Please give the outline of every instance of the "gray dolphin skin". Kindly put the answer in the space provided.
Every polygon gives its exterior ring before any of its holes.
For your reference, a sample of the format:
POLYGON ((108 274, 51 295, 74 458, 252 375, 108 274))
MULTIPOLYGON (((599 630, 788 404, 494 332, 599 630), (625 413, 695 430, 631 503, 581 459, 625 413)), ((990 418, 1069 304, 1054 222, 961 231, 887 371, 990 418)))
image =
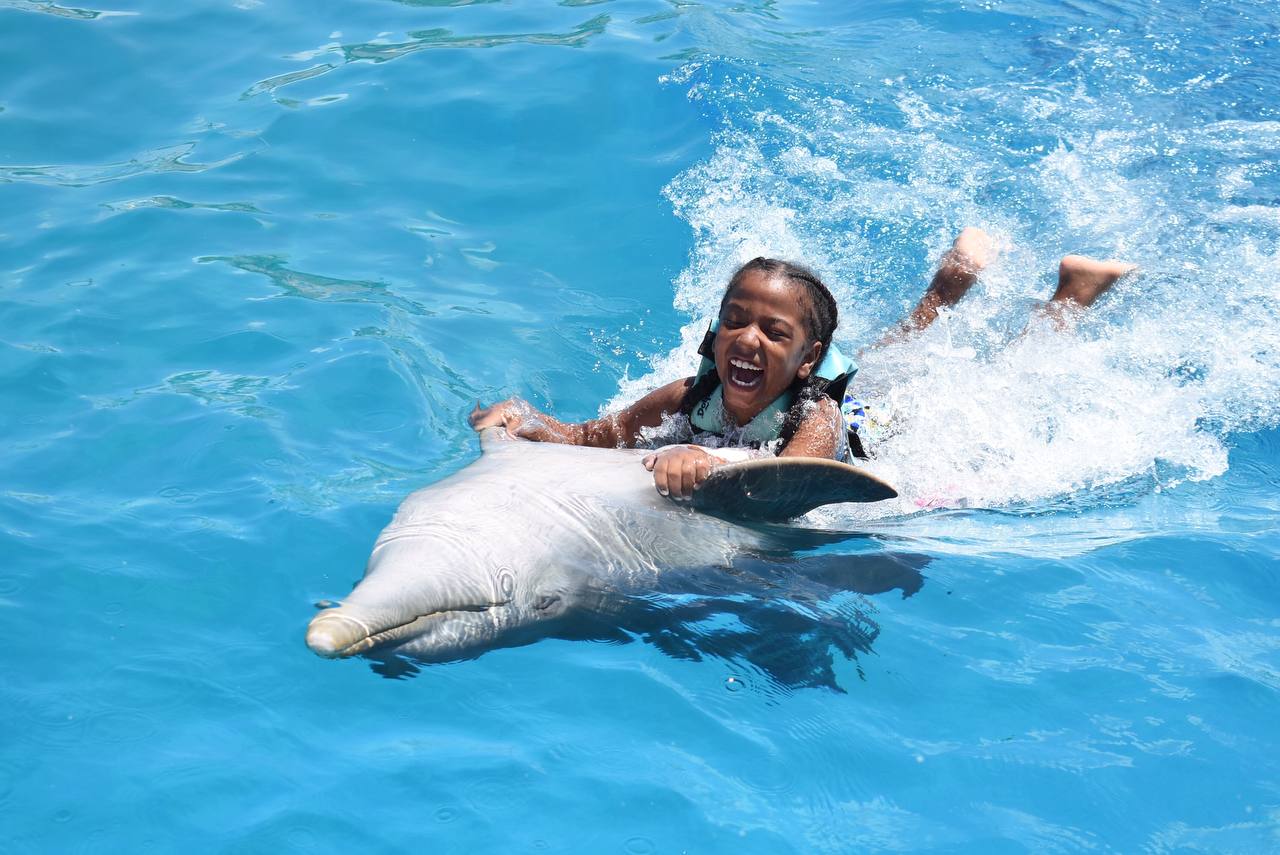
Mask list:
POLYGON ((598 603, 600 591, 643 591, 672 568, 729 567, 735 557, 768 547, 769 534, 699 513, 656 493, 652 476, 642 465, 643 450, 588 448, 511 439, 502 428, 488 428, 481 436, 482 457, 452 476, 410 495, 378 538, 362 579, 339 606, 321 611, 310 621, 305 640, 314 653, 331 658, 388 652, 424 661, 447 661, 513 642, 562 616, 598 603))

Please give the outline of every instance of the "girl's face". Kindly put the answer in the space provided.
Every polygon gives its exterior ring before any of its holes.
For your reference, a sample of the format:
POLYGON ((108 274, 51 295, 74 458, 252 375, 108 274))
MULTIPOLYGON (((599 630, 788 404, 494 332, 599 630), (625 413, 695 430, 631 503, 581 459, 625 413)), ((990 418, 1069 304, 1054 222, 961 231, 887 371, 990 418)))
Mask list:
POLYGON ((809 339, 804 319, 807 307, 802 289, 785 278, 753 269, 747 272, 733 288, 720 314, 720 326, 715 338, 714 352, 716 369, 721 381, 725 409, 741 426, 758 415, 797 379, 807 379, 817 364, 822 351, 821 343, 809 339))

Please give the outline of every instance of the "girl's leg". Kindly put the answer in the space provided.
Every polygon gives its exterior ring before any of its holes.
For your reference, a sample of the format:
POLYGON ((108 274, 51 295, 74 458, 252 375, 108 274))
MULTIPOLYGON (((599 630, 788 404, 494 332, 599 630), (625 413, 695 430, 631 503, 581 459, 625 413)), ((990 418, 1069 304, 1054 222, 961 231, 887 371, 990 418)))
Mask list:
POLYGON ((1060 262, 1057 290, 1042 311, 1060 329, 1067 329, 1075 318, 1092 304, 1124 275, 1136 269, 1136 265, 1112 260, 1102 261, 1079 255, 1067 255, 1060 262))
POLYGON ((952 306, 962 298, 977 280, 979 274, 991 261, 995 253, 994 242, 987 233, 977 227, 968 227, 963 230, 955 240, 952 247, 942 258, 931 282, 920 301, 908 316, 886 334, 877 344, 886 344, 898 342, 926 328, 936 319, 941 308, 952 306))

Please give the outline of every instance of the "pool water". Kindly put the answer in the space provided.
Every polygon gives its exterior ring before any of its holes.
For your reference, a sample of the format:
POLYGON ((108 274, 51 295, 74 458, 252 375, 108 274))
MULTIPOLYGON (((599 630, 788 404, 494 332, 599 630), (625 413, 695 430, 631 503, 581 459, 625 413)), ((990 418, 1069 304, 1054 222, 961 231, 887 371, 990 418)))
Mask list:
POLYGON ((830 852, 1280 852, 1280 12, 1263 0, 1055 0, 881 3, 720 0, 375 0, 323 5, 286 0, 112 0, 108 9, 0 0, 0 619, 0 852, 830 852), (809 602, 804 586, 722 596, 699 622, 658 598, 646 632, 620 623, 608 641, 550 639, 385 677, 364 660, 323 661, 302 644, 316 602, 346 595, 400 499, 474 461, 479 447, 464 418, 475 402, 518 394, 567 418, 586 418, 691 371, 695 346, 734 266, 760 253, 804 261, 830 282, 842 306, 838 343, 856 352, 911 306, 952 237, 967 224, 995 234, 1002 253, 971 294, 922 338, 864 355, 860 386, 889 422, 870 467, 902 488, 900 502, 816 512, 807 524, 869 535, 818 550, 822 562, 909 555, 920 585, 809 602), (1029 323, 1065 252, 1129 259, 1141 266, 1064 336, 1029 323))

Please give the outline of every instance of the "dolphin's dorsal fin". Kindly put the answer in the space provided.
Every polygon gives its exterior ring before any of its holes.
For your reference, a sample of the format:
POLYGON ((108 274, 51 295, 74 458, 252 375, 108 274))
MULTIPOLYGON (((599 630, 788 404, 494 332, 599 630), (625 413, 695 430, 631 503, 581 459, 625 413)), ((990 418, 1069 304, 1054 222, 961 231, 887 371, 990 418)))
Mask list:
POLYGON ((736 521, 784 522, 822 505, 850 502, 874 502, 897 497, 897 489, 869 472, 832 459, 799 457, 768 457, 727 464, 713 470, 695 491, 691 503, 694 509, 736 521))

